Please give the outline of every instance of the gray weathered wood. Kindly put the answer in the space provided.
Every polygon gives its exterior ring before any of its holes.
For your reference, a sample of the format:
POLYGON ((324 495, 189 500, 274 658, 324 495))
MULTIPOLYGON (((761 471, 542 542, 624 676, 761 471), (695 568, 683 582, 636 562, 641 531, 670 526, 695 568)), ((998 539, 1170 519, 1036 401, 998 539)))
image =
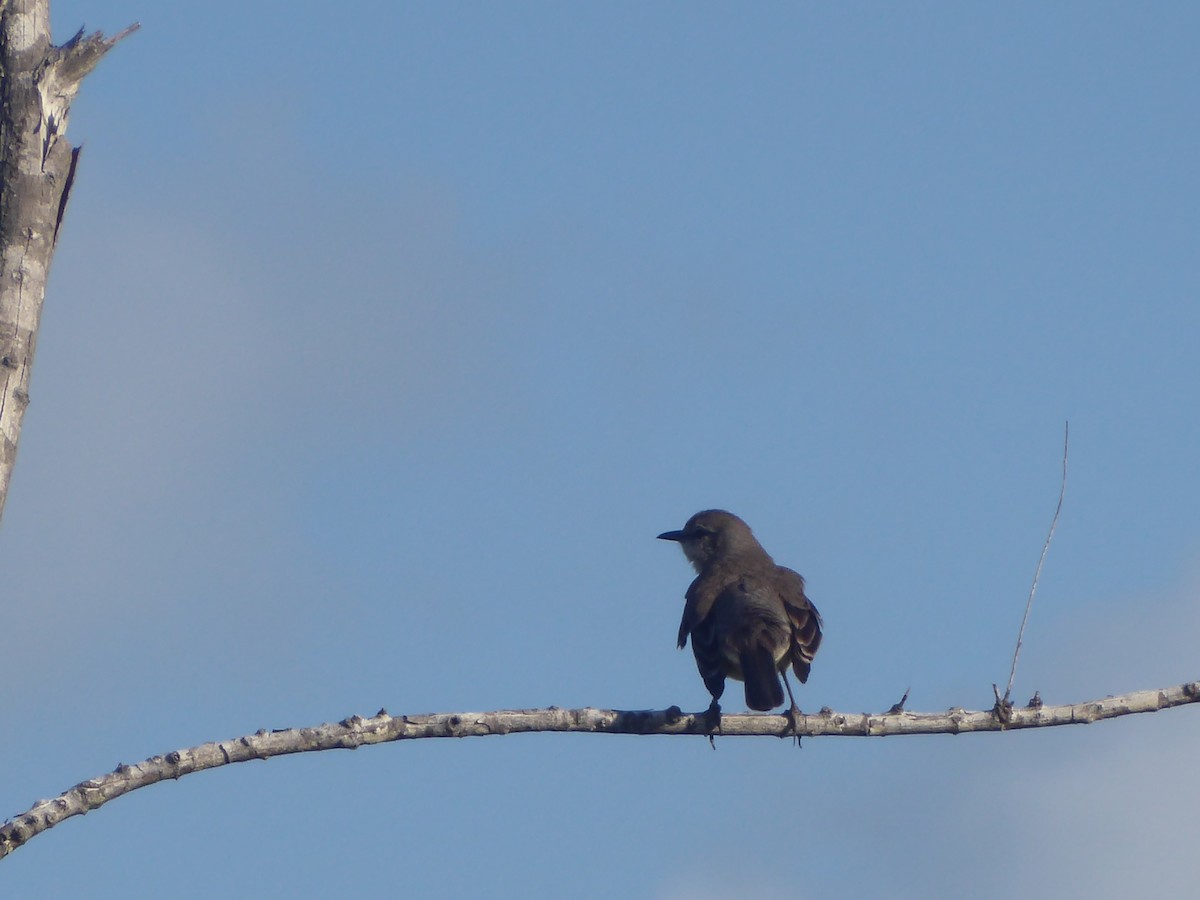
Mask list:
MULTIPOLYGON (((474 737, 529 732, 583 732, 634 735, 708 735, 705 713, 684 714, 676 706, 663 710, 623 711, 588 708, 562 709, 544 709, 392 716, 383 711, 370 718, 355 717, 313 727, 267 731, 175 751, 131 765, 119 765, 113 772, 82 782, 53 799, 40 801, 0 827, 0 858, 67 818, 85 813, 138 788, 228 764, 297 753, 356 748, 371 744, 423 738, 474 737)), ((1144 691, 1071 705, 1015 708, 1002 719, 995 710, 979 711, 952 709, 942 713, 839 713, 828 710, 798 717, 797 731, 800 736, 882 736, 1006 731, 1072 724, 1086 724, 1130 714, 1150 712, 1200 701, 1200 681, 1169 688, 1144 691)), ((786 716, 771 714, 725 714, 721 723, 721 737, 744 736, 792 737, 786 716)))
POLYGON ((107 40, 99 32, 85 37, 81 31, 60 47, 50 44, 49 0, 0 0, 0 511, 2 515, 15 460, 23 416, 29 401, 30 376, 49 267, 79 159, 79 150, 63 140, 72 102, 83 80, 112 46, 138 26, 134 26, 107 40))

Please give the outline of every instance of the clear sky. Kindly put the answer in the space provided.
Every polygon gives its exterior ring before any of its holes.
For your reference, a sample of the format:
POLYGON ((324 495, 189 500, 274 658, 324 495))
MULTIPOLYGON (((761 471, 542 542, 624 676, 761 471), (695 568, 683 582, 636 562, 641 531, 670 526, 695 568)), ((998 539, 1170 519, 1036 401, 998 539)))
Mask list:
MULTIPOLYGON (((0 817, 123 763, 202 742, 368 714, 559 706, 704 709, 709 697, 675 635, 690 570, 676 546, 653 539, 704 507, 740 513, 778 559, 805 574, 827 632, 800 705, 881 712, 911 686, 910 709, 985 708, 1005 678, 1030 581, 1058 494, 1063 421, 1071 420, 1070 485, 1021 656, 1015 694, 1061 704, 1197 679, 1200 572, 1200 266, 1200 6, 1182 3, 855 4, 246 2, 56 1, 55 35, 143 23, 84 84, 68 135, 86 145, 48 293, 18 465, 0 536, 4 599, 0 817)), ((52 830, 0 863, 0 892, 14 897, 429 896, 1011 898, 1196 896, 1199 710, 1192 707, 1086 727, 952 738, 774 740, 548 735, 411 743, 238 765, 140 791, 52 830)))

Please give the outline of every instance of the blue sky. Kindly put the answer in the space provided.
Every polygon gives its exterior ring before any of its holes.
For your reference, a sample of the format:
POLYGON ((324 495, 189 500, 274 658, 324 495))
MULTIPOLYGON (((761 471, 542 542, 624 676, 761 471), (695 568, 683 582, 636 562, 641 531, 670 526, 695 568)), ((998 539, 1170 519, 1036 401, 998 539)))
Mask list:
MULTIPOLYGON (((1015 692, 1057 704, 1193 680, 1200 627, 1200 484, 1195 480, 1200 322, 1197 8, 1188 4, 575 4, 246 3, 234 17, 207 4, 58 0, 55 35, 143 23, 85 83, 68 134, 86 146, 47 296, 28 414, 0 541, 5 584, 0 805, 8 816, 118 764, 210 740, 367 714, 564 706, 704 708, 708 693, 674 639, 690 570, 678 550, 653 536, 714 505, 742 514, 776 558, 806 574, 827 638, 799 700, 806 709, 884 710, 911 686, 910 709, 983 708, 1007 674, 1016 629, 1058 491, 1063 421, 1072 422, 1069 493, 1026 636, 1015 692)), ((428 896, 729 897, 972 896, 1192 896, 1200 871, 1194 850, 1196 710, 1187 708, 1094 726, 1002 735, 897 739, 721 740, 543 735, 397 745, 235 766, 137 792, 40 837, 0 864, 4 892, 25 897, 207 897, 219 892, 311 897, 356 886, 428 896)))

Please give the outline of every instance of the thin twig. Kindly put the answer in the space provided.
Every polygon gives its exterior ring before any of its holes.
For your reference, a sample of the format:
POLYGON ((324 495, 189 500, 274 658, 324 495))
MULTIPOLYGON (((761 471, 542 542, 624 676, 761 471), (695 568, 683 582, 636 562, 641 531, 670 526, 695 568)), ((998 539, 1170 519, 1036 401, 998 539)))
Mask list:
POLYGON ((1014 652, 1010 674, 1002 702, 998 700, 998 705, 1009 704, 1019 655, 1023 640, 1023 636, 1029 617, 1041 572, 1049 549, 1062 508, 1067 480, 1068 449, 1069 443, 1069 421, 1064 426, 1064 445, 1062 461, 1062 477, 1059 497, 1053 519, 1036 568, 1014 652))

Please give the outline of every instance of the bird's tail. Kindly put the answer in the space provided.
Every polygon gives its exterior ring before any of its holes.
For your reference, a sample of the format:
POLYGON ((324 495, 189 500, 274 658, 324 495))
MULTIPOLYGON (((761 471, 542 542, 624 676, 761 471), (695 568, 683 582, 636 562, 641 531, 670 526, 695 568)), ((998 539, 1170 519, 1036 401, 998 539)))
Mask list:
POLYGON ((768 711, 782 705, 784 701, 784 695, 775 660, 770 650, 762 646, 747 648, 738 655, 744 679, 746 704, 751 710, 768 711))

